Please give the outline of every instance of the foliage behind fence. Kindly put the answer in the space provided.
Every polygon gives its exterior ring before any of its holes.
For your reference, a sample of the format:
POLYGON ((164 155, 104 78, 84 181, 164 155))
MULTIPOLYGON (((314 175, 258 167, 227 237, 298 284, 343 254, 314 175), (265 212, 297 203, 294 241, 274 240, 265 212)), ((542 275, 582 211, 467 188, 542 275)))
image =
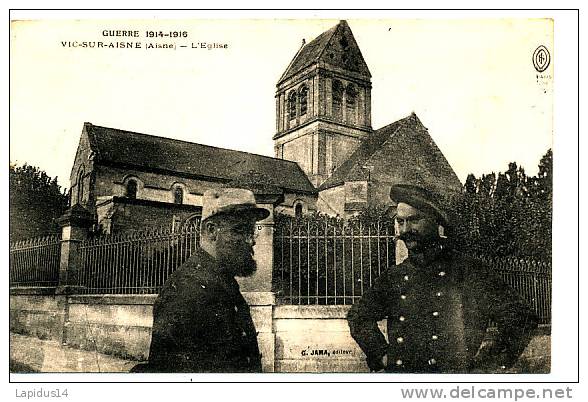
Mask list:
POLYGON ((551 264, 543 261, 524 259, 509 257, 495 258, 478 255, 477 258, 485 262, 491 267, 496 270, 497 274, 509 285, 516 290, 529 304, 538 315, 541 323, 543 324, 551 322, 552 282, 552 277, 551 264))
POLYGON ((9 250, 9 275, 10 286, 57 286, 59 278, 60 250, 60 236, 49 236, 38 238, 19 241, 10 243, 9 250))
POLYGON ((380 274, 381 270, 392 264, 394 260, 393 225, 388 221, 377 221, 369 223, 359 221, 347 222, 334 220, 309 218, 303 221, 289 220, 279 221, 275 228, 274 239, 274 289, 280 302, 288 304, 351 304, 358 299, 380 274))

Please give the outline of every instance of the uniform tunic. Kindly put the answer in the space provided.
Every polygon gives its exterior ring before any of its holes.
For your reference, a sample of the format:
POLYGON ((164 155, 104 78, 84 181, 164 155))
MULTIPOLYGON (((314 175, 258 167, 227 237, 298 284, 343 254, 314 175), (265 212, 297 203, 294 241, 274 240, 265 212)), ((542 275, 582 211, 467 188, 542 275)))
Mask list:
POLYGON ((228 270, 223 270, 210 255, 199 249, 186 263, 170 276, 157 299, 154 306, 154 318, 148 367, 135 371, 159 372, 261 372, 261 361, 254 324, 247 304, 239 290, 238 284, 228 270))
POLYGON ((352 306, 348 315, 351 334, 367 356, 367 363, 372 371, 382 370, 382 357, 387 354, 388 365, 384 368, 390 372, 425 373, 456 373, 480 370, 492 370, 499 367, 512 365, 528 343, 532 330, 538 325, 536 316, 513 290, 492 274, 486 266, 479 261, 440 249, 428 263, 418 265, 410 259, 384 272, 358 302, 352 306), (490 320, 497 324, 498 336, 488 356, 481 356, 478 352, 490 320), (388 343, 377 326, 377 321, 387 318, 388 343))

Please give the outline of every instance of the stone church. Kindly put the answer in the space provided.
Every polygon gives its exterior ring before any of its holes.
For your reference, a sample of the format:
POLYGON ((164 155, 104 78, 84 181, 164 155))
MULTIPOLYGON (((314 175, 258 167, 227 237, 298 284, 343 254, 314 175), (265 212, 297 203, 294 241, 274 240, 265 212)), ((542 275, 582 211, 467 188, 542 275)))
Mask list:
POLYGON ((376 130, 371 127, 371 74, 347 21, 342 22, 325 32, 299 50, 277 84, 277 132, 274 137, 276 157, 297 162, 318 191, 317 208, 324 213, 347 216, 370 206, 384 208, 390 206, 389 191, 391 185, 397 183, 412 183, 435 188, 441 192, 460 191, 461 184, 455 173, 428 133, 427 129, 414 114, 376 130))
POLYGON ((277 205, 275 211, 292 215, 299 215, 317 211, 330 215, 349 217, 368 207, 384 209, 390 206, 389 189, 393 183, 412 183, 432 187, 441 192, 461 191, 461 182, 417 116, 413 114, 376 130, 371 127, 371 74, 350 28, 345 20, 299 48, 277 83, 276 102, 276 132, 273 137, 275 158, 94 125, 85 122, 70 177, 72 205, 80 204, 95 214, 98 222, 106 232, 125 232, 152 227, 183 225, 200 216, 204 190, 236 181, 254 182, 265 189, 256 196, 273 196, 277 205))

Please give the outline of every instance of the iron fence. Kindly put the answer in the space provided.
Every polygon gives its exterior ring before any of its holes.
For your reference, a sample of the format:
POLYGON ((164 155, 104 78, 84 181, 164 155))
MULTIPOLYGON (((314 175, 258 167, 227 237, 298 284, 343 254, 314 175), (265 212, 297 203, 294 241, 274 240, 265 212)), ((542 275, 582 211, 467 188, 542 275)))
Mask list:
POLYGON ((551 264, 547 262, 509 257, 493 258, 485 256, 477 255, 477 258, 485 262, 494 269, 501 278, 521 295, 538 315, 540 324, 547 324, 551 322, 552 280, 551 264))
POLYGON ((274 235, 274 259, 273 288, 282 304, 351 304, 362 296, 365 289, 369 288, 384 268, 388 267, 394 260, 393 224, 388 221, 377 221, 372 223, 335 221, 327 219, 308 220, 304 221, 289 220, 276 225, 274 235))
POLYGON ((13 242, 9 244, 9 284, 13 287, 44 286, 57 286, 59 278, 60 250, 60 235, 49 236, 13 242))
POLYGON ((199 221, 175 231, 170 228, 124 235, 112 235, 100 236, 83 242, 80 247, 82 266, 77 278, 78 291, 82 294, 152 294, 159 293, 168 276, 178 268, 192 254, 199 244, 199 221))
MULTIPOLYGON (((322 219, 278 220, 274 232, 273 281, 272 286, 280 303, 304 305, 342 305, 351 304, 360 298, 384 269, 394 264, 395 258, 394 227, 391 221, 360 222, 322 219)), ((157 294, 170 275, 197 249, 199 242, 199 221, 179 230, 167 229, 122 235, 99 236, 82 242, 79 248, 81 267, 76 279, 79 294, 157 294)), ((60 242, 59 235, 10 243, 10 286, 56 286, 59 280, 60 242)), ((541 323, 549 323, 551 319, 551 263, 513 258, 492 258, 475 256, 489 264, 504 281, 520 293, 538 314, 541 323)))
MULTIPOLYGON (((288 219, 281 221, 276 225, 274 235, 274 255, 273 288, 280 303, 297 305, 322 304, 346 305, 358 300, 380 274, 383 269, 395 263, 395 248, 393 223, 388 221, 362 222, 347 222, 325 219, 309 219, 302 221, 288 219)), ((541 323, 551 323, 551 263, 511 258, 491 258, 483 256, 475 256, 490 265, 502 279, 520 293, 538 314, 541 323)))

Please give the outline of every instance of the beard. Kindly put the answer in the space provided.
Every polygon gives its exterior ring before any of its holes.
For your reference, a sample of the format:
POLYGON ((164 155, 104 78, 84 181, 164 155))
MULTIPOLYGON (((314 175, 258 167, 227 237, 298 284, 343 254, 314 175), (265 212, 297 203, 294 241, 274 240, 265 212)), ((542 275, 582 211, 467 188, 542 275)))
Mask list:
POLYGON ((419 234, 407 232, 399 236, 399 240, 402 240, 406 246, 408 250, 413 251, 417 251, 419 250, 422 243, 422 238, 419 234))
POLYGON ((407 248, 411 252, 420 252, 434 245, 436 241, 433 237, 427 236, 423 236, 422 234, 411 232, 407 232, 397 237, 404 242, 407 248))
POLYGON ((219 248, 219 252, 217 256, 220 266, 233 276, 244 277, 248 277, 254 274, 257 269, 257 264, 253 257, 253 247, 247 243, 241 242, 228 243, 221 244, 219 248))

